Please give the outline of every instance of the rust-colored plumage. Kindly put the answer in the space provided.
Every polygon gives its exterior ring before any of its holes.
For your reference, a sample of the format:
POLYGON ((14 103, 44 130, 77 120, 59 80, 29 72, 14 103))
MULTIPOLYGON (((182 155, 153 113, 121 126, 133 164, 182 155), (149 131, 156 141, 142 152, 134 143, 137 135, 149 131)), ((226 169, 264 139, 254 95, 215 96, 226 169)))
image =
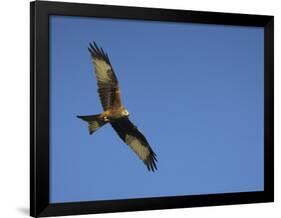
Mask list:
POLYGON ((102 48, 97 46, 95 42, 92 44, 90 44, 88 49, 91 55, 94 66, 100 100, 104 111, 101 114, 84 116, 77 116, 88 123, 89 133, 91 134, 104 125, 110 123, 113 128, 124 142, 130 146, 130 147, 145 164, 149 170, 155 171, 157 169, 156 164, 156 155, 152 149, 144 136, 138 129, 129 119, 129 113, 127 109, 123 106, 121 99, 121 94, 119 85, 118 80, 109 59, 108 55, 104 52, 102 48))

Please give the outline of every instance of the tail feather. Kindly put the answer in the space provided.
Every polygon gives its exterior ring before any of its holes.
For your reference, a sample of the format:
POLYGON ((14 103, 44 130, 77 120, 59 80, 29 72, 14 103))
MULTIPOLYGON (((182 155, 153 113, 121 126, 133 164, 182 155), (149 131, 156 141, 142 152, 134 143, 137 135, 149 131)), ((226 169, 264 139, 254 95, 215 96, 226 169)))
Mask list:
POLYGON ((77 117, 87 122, 88 124, 89 133, 92 134, 101 127, 107 123, 101 118, 99 114, 96 115, 79 116, 77 116, 77 117))

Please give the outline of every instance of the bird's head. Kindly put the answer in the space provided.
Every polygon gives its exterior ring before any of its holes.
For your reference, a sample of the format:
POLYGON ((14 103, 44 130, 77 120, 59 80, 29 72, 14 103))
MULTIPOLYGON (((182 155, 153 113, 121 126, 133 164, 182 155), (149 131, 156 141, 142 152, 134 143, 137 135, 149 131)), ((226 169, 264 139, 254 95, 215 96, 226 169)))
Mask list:
POLYGON ((122 111, 122 115, 125 116, 129 116, 129 113, 127 109, 125 109, 122 111))

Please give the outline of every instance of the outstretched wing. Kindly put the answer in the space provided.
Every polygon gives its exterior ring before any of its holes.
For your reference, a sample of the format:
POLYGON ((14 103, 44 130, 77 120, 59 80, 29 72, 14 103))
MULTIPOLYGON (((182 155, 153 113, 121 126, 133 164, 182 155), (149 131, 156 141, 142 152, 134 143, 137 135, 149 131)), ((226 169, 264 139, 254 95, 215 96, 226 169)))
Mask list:
POLYGON ((157 169, 156 165, 157 159, 156 160, 156 155, 152 149, 144 136, 131 121, 127 118, 123 118, 117 120, 113 122, 111 122, 111 124, 114 129, 123 141, 131 147, 131 148, 145 164, 150 172, 151 169, 153 172, 157 169))
POLYGON ((94 41, 94 45, 90 43, 88 49, 91 54, 95 70, 96 77, 97 79, 98 91, 101 102, 104 110, 106 110, 110 108, 115 107, 117 108, 122 106, 118 81, 111 64, 108 56, 103 50, 103 49, 98 47, 94 41))

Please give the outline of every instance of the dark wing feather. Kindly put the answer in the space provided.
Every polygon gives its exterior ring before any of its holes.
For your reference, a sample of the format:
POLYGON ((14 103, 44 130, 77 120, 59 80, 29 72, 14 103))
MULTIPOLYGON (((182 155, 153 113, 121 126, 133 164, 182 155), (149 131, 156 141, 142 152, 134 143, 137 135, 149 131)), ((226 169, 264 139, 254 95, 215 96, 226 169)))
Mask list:
POLYGON ((97 80, 98 90, 99 96, 104 110, 106 110, 113 107, 121 107, 122 105, 120 97, 120 90, 117 78, 114 72, 113 68, 111 64, 108 56, 103 50, 103 49, 98 47, 94 41, 94 45, 90 43, 88 49, 91 54, 95 70, 97 80))
POLYGON ((113 122, 111 122, 111 124, 114 129, 123 141, 131 147, 131 148, 145 164, 150 172, 151 169, 153 172, 157 169, 156 162, 157 162, 156 155, 152 149, 144 136, 131 121, 127 118, 123 118, 117 120, 113 122))

